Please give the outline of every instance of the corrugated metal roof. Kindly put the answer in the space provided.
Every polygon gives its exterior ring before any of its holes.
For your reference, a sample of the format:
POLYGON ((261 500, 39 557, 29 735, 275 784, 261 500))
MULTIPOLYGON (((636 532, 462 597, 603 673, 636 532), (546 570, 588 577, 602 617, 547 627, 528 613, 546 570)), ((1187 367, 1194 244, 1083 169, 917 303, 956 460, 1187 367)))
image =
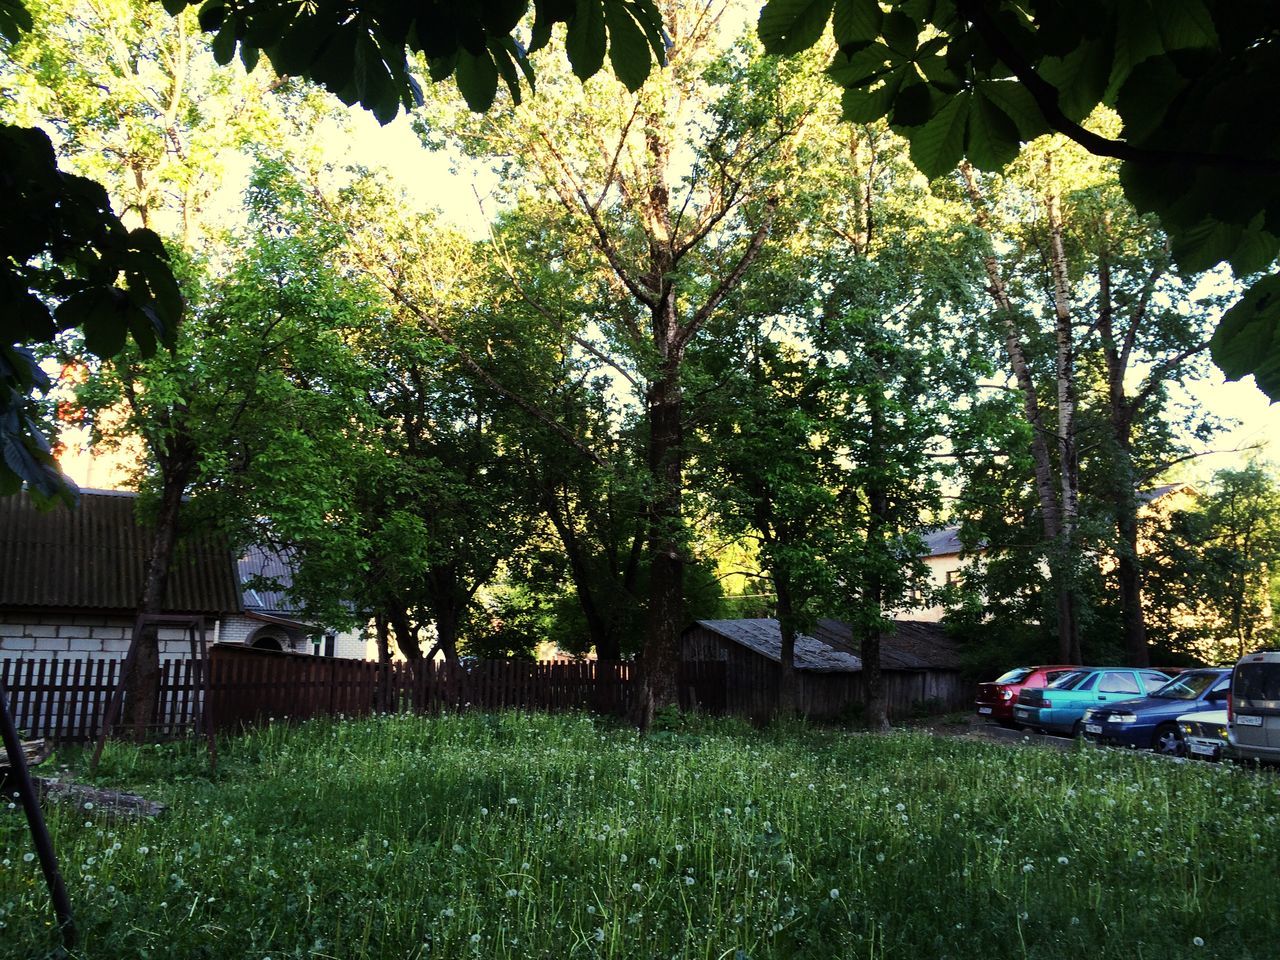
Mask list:
POLYGON ((300 612, 298 605, 289 599, 286 592, 291 588, 294 568, 291 552, 287 549, 278 550, 267 546, 250 545, 238 561, 239 575, 244 597, 244 607, 248 611, 292 617, 300 612), (265 581, 251 587, 253 581, 265 581))
MULTIPOLYGON (((957 669, 961 666, 958 648, 938 624, 923 621, 897 620, 893 632, 881 636, 881 666, 893 670, 957 669)), ((862 670, 862 662, 854 645, 849 624, 825 618, 817 623, 812 635, 798 635, 796 639, 795 668, 817 672, 854 672, 862 670)), ((770 618, 696 621, 699 625, 776 662, 780 661, 781 632, 777 620, 770 618)))
MULTIPOLYGON (((777 620, 769 618, 731 620, 699 620, 698 624, 776 662, 780 662, 781 631, 777 620)), ((853 672, 861 670, 861 660, 853 654, 836 649, 820 640, 804 634, 798 634, 795 643, 795 668, 817 672, 853 672)))
MULTIPOLYGON (((38 512, 25 492, 0 499, 0 608, 88 609, 128 613, 136 611, 143 587, 152 533, 136 519, 136 494, 127 492, 82 490, 79 505, 74 511, 61 506, 38 512)), ((227 613, 241 610, 240 590, 230 551, 214 540, 202 537, 183 540, 175 554, 167 590, 165 611, 173 613, 227 613)))

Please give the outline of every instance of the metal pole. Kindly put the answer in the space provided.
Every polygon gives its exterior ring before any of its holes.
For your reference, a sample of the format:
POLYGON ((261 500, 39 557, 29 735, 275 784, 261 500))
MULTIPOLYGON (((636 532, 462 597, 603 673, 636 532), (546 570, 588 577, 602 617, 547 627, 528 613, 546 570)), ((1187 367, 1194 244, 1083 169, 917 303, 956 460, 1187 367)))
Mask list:
POLYGON ((74 947, 76 935, 70 902, 59 869, 51 838, 46 826, 18 735, 8 708, 8 693, 0 682, 0 730, 11 768, 17 776, 19 794, 54 907, 65 946, 74 947))

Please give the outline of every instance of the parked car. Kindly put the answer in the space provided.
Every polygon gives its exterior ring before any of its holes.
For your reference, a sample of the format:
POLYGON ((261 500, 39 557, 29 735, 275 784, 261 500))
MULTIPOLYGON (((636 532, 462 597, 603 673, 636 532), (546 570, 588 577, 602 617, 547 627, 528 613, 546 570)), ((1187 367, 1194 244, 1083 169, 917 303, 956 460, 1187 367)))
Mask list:
POLYGON ((1083 730, 1083 715, 1086 709, 1108 703, 1129 700, 1146 695, 1167 683, 1171 679, 1160 671, 1132 668, 1098 667, 1077 669, 1064 675, 1043 689, 1025 688, 1020 692, 1013 712, 1015 721, 1035 729, 1079 736, 1083 730))
POLYGON ((1225 709, 1232 671, 1228 668, 1209 668, 1184 671, 1146 697, 1088 708, 1083 715, 1083 736, 1097 743, 1141 749, 1150 748, 1162 753, 1179 755, 1183 752, 1182 735, 1178 725, 1178 715, 1206 709, 1225 709))
POLYGON ((1014 704, 1021 690, 1028 687, 1045 687, 1051 682, 1071 671, 1080 669, 1078 665, 1041 665, 1035 666, 1014 667, 990 683, 979 683, 976 701, 976 713, 1006 726, 1016 726, 1013 716, 1014 704))
POLYGON ((1236 758, 1280 762, 1280 651, 1260 651, 1241 658, 1234 667, 1231 694, 1228 703, 1228 729, 1231 752, 1236 758))
POLYGON ((1229 746, 1226 709, 1216 709, 1186 714, 1178 717, 1178 724, 1186 749, 1186 756, 1208 760, 1218 760, 1229 754, 1229 746))

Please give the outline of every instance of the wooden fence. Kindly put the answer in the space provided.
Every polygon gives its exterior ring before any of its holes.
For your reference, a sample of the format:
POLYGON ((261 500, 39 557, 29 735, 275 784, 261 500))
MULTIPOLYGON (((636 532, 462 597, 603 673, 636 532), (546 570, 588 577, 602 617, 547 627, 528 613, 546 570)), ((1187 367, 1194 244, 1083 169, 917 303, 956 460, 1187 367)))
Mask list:
MULTIPOLYGON (((581 710, 625 716, 631 704, 636 668, 629 662, 573 661, 481 661, 467 667, 450 666, 440 661, 389 664, 268 651, 221 644, 211 647, 207 661, 176 660, 162 663, 161 695, 151 728, 157 738, 190 731, 201 700, 201 672, 207 663, 212 723, 217 732, 231 732, 264 720, 301 720, 317 716, 361 716, 376 712, 403 711, 433 713, 471 709, 549 711, 581 710)), ((95 740, 110 698, 119 680, 121 660, 30 659, 0 660, 0 679, 8 692, 10 709, 19 727, 31 736, 64 742, 95 740)), ((680 687, 682 706, 714 712, 724 711, 724 670, 717 664, 690 664, 681 672, 680 687)))

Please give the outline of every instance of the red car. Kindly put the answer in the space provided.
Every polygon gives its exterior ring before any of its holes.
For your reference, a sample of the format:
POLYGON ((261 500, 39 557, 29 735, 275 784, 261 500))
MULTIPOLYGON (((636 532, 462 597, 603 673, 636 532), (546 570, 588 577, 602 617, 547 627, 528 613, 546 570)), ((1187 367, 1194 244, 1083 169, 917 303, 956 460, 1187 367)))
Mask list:
POLYGON ((976 702, 977 713, 982 717, 994 720, 1004 726, 1017 726, 1013 719, 1013 707, 1022 688, 1042 688, 1068 672, 1081 668, 1071 665, 1042 665, 1013 668, 992 682, 979 684, 976 702))

